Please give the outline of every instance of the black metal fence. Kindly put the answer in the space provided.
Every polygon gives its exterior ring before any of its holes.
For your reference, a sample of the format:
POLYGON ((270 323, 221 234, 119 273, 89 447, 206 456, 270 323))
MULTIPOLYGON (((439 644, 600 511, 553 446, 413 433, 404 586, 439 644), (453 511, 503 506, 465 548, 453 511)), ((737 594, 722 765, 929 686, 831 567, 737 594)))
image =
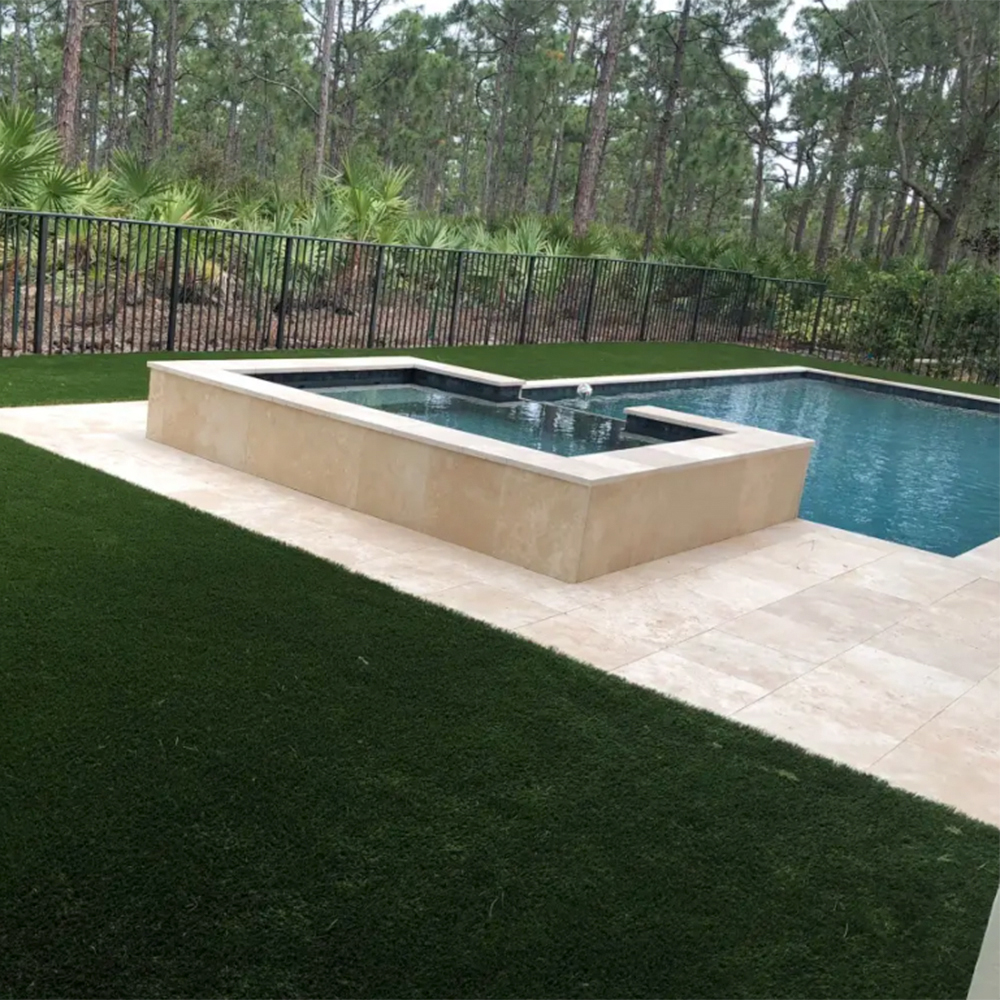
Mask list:
POLYGON ((871 351, 857 334, 863 307, 860 301, 828 294, 824 284, 759 277, 744 273, 643 261, 522 255, 385 245, 160 223, 2 210, 0 216, 0 355, 335 348, 387 348, 585 341, 697 341, 741 343, 977 381, 995 381, 995 359, 970 356, 968 348, 944 357, 930 330, 906 349, 910 357, 871 351))

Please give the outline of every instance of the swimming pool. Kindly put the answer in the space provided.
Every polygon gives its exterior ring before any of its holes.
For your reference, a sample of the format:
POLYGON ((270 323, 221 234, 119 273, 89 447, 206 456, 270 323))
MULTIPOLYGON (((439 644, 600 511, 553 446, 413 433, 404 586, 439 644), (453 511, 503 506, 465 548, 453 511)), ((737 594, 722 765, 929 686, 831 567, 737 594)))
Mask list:
POLYGON ((804 490, 800 517, 950 556, 956 555, 1000 535, 1000 418, 997 413, 934 402, 812 378, 794 377, 739 381, 701 379, 695 385, 629 391, 628 383, 595 387, 595 395, 585 402, 567 397, 562 403, 594 413, 621 417, 627 407, 654 405, 814 439, 815 443, 804 490))
POLYGON ((311 387, 307 390, 321 395, 442 426, 453 428, 541 451, 570 457, 658 444, 663 440, 628 431, 623 418, 578 410, 534 400, 492 401, 454 392, 416 384, 311 387))

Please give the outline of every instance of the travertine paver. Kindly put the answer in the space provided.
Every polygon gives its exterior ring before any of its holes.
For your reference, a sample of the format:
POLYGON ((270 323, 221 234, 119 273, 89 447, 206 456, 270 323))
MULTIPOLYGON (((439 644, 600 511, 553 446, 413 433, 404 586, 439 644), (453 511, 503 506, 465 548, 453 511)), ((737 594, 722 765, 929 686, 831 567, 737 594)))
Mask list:
POLYGON ((996 824, 1000 819, 1000 538, 953 560, 800 520, 577 584, 567 584, 310 497, 146 440, 144 402, 0 409, 0 430, 443 605, 545 644, 627 679, 757 727, 996 824))

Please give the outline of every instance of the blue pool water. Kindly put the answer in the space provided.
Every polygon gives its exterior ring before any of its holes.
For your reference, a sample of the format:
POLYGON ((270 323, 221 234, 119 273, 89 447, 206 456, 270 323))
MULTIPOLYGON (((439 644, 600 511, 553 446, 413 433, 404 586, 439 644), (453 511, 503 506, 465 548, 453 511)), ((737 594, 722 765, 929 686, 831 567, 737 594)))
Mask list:
POLYGON ((567 407, 529 400, 506 403, 498 403, 413 384, 339 387, 315 387, 308 390, 326 396, 532 448, 569 457, 662 443, 662 441, 626 432, 624 421, 605 415, 580 412, 567 407))
POLYGON ((595 396, 585 403, 567 400, 567 404, 609 416, 623 416, 626 406, 655 405, 810 438, 815 441, 801 506, 801 517, 950 556, 954 556, 1000 535, 1000 417, 993 413, 933 403, 816 380, 796 378, 671 389, 654 393, 595 396))

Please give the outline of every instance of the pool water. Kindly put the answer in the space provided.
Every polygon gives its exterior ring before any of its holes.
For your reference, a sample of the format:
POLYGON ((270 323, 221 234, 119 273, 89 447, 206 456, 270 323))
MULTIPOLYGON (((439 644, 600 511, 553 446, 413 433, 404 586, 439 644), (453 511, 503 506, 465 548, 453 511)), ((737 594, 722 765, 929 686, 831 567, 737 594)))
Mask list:
POLYGON ((652 393, 594 396, 585 403, 567 399, 566 404, 597 414, 622 417, 627 406, 654 405, 815 439, 800 511, 803 518, 954 557, 1000 534, 1000 417, 995 413, 946 405, 810 379, 793 378, 670 389, 652 393))
POLYGON ((499 403, 417 385, 407 384, 343 387, 317 387, 308 390, 318 394, 538 450, 569 457, 662 443, 662 441, 625 431, 624 420, 605 415, 577 411, 567 407, 527 400, 499 403))

